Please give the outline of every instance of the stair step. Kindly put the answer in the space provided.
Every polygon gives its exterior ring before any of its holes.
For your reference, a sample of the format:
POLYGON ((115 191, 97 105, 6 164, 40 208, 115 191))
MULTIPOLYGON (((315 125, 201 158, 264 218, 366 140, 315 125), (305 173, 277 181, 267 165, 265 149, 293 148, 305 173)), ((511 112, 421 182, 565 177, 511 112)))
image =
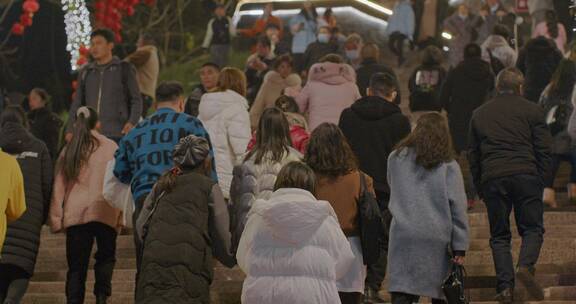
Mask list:
MULTIPOLYGON (((237 267, 231 269, 224 267, 215 267, 214 272, 213 282, 236 281, 242 281, 245 277, 244 273, 237 267)), ((67 272, 66 270, 59 270, 61 271, 36 272, 30 281, 34 282, 52 282, 65 281, 67 272)), ((112 281, 115 282, 135 281, 136 269, 115 269, 112 281)), ((87 282, 94 282, 95 278, 93 270, 88 270, 87 282)))
MULTIPOLYGON (((545 212, 544 217, 544 222, 545 226, 552 225, 576 225, 576 212, 545 212)), ((470 213, 468 216, 469 220, 469 224, 471 227, 480 226, 488 226, 489 224, 488 218, 486 213, 470 213)), ((511 221, 514 225, 514 216, 511 221)))

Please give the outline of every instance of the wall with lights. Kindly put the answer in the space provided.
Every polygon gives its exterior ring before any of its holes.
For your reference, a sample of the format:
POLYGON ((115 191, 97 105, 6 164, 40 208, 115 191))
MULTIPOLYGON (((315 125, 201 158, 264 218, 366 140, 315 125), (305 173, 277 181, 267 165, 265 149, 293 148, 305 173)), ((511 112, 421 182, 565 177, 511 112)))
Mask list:
POLYGON ((92 31, 92 27, 90 21, 90 14, 87 8, 84 0, 61 0, 62 8, 65 13, 65 27, 67 35, 67 50, 71 56, 71 64, 72 70, 76 70, 79 64, 79 60, 81 56, 80 49, 89 45, 90 41, 90 35, 92 31))

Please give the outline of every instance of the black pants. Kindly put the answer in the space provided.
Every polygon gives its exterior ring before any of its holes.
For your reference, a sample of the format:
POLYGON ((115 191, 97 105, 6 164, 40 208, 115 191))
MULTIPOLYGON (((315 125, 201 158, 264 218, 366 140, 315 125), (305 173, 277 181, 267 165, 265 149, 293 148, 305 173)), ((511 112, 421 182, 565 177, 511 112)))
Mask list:
MULTIPOLYGON (((407 304, 418 303, 420 298, 419 296, 402 293, 398 293, 392 292, 394 293, 391 293, 392 304, 407 304)), ((432 304, 445 304, 446 302, 447 301, 436 299, 432 299, 432 304)))
MULTIPOLYGON (((137 280, 139 271, 140 271, 143 249, 143 245, 140 240, 136 229, 133 230, 134 236, 134 241, 136 253, 136 266, 137 270, 136 277, 136 282, 137 280)), ((133 219, 134 226, 135 225, 140 214, 145 200, 147 196, 145 195, 142 196, 136 200, 132 219, 133 219)))
POLYGON ((97 251, 94 257, 96 261, 94 266, 95 276, 94 295, 101 295, 110 296, 112 290, 111 283, 115 262, 117 232, 111 226, 96 222, 92 222, 86 224, 74 226, 67 229, 66 250, 68 269, 66 284, 66 289, 67 303, 71 304, 84 303, 85 291, 85 286, 90 257, 94 241, 96 239, 97 247, 97 251))
POLYGON ((389 37, 388 45, 390 50, 397 56, 398 56, 398 61, 399 65, 403 64, 405 59, 404 56, 403 52, 404 44, 404 40, 408 39, 408 37, 403 34, 399 32, 393 32, 389 37))
POLYGON ((515 175, 512 176, 494 179, 485 183, 482 187, 482 192, 487 209, 490 226, 491 237, 490 241, 497 278, 497 291, 500 292, 507 288, 514 288, 515 279, 511 245, 510 214, 513 208, 519 235, 523 238, 519 255, 518 266, 533 268, 538 259, 543 241, 544 228, 543 223, 543 186, 539 177, 532 175, 515 175))
MULTIPOLYGON (((383 281, 384 281, 387 269, 387 262, 388 240, 389 236, 388 231, 385 237, 385 250, 375 264, 367 265, 367 274, 365 282, 366 286, 371 289, 375 291, 379 291, 381 287, 383 281)), ((392 216, 388 208, 389 199, 390 197, 388 193, 377 192, 377 197, 379 204, 382 216, 386 226, 389 230, 391 224, 392 216)))
POLYGON ((7 304, 19 304, 24 296, 28 287, 31 276, 23 269, 15 265, 7 264, 0 264, 0 303, 7 304))
POLYGON ((551 164, 550 166, 550 170, 548 170, 548 174, 545 178, 544 183, 545 188, 553 188, 555 179, 560 166, 563 161, 569 162, 571 166, 570 183, 576 183, 576 152, 571 154, 564 155, 556 154, 552 154, 551 164))
POLYGON ((339 296, 342 304, 360 304, 362 299, 362 294, 357 292, 339 292, 339 296))

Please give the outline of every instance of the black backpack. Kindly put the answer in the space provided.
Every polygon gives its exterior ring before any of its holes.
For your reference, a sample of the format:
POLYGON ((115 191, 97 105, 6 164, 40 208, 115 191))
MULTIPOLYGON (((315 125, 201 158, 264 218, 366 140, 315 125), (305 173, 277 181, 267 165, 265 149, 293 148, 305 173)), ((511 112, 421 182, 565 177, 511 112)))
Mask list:
POLYGON ((375 197, 366 187, 366 178, 364 173, 360 172, 360 195, 357 202, 358 208, 358 217, 362 250, 364 265, 370 265, 376 263, 381 256, 385 252, 387 230, 377 201, 375 197))

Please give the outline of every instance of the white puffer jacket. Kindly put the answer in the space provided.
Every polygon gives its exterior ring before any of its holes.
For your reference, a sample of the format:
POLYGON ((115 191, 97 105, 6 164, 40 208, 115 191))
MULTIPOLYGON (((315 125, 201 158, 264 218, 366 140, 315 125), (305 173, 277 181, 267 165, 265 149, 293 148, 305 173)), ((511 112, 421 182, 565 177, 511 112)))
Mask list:
POLYGON ((203 95, 199 107, 199 118, 208 132, 209 133, 215 156, 215 164, 219 182, 225 198, 229 198, 230 185, 232 180, 232 174, 234 166, 241 164, 249 142, 251 137, 250 127, 250 123, 247 100, 239 94, 230 90, 223 92, 210 93, 203 95))
POLYGON ((273 162, 269 154, 265 156, 260 164, 255 164, 254 157, 245 161, 242 165, 235 167, 233 173, 234 176, 232 181, 230 193, 232 217, 231 225, 232 237, 232 243, 235 248, 241 236, 247 220, 247 216, 254 202, 259 199, 268 200, 273 192, 278 173, 287 164, 293 161, 298 161, 303 157, 298 151, 290 147, 288 151, 284 156, 282 160, 278 162, 273 162))
POLYGON ((350 245, 340 227, 334 211, 328 202, 316 200, 310 192, 300 189, 280 189, 273 193, 269 200, 257 200, 251 209, 246 227, 241 239, 237 253, 238 266, 248 275, 243 284, 242 303, 277 304, 329 304, 340 303, 336 281, 346 274, 354 258, 350 245))

